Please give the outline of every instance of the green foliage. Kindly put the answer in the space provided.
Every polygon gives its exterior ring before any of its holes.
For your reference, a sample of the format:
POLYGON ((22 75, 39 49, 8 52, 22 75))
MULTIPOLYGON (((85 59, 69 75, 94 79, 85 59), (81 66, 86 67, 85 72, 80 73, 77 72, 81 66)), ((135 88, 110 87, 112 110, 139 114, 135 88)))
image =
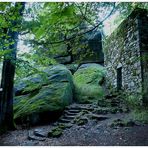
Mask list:
POLYGON ((130 127, 135 125, 134 121, 130 120, 132 121, 128 120, 115 119, 110 125, 110 127, 130 127))
POLYGON ((4 56, 9 55, 10 52, 11 54, 12 50, 0 50, 0 61, 2 61, 4 56))
POLYGON ((136 8, 140 8, 147 9, 148 11, 148 3, 146 2, 119 2, 117 6, 116 11, 119 11, 120 13, 120 15, 115 19, 114 24, 119 24, 135 9, 136 8))
MULTIPOLYGON (((0 9, 3 13, 0 16, 1 24, 0 28, 1 32, 0 37, 3 38, 9 38, 3 28, 11 28, 12 31, 27 32, 32 36, 25 38, 27 44, 30 43, 31 48, 31 53, 20 55, 18 55, 18 61, 16 73, 16 78, 21 78, 34 73, 36 65, 42 66, 46 66, 51 65, 57 62, 53 59, 54 53, 61 54, 63 48, 69 44, 71 48, 69 51, 67 49, 66 53, 71 52, 74 54, 77 53, 77 50, 80 49, 85 51, 87 49, 86 44, 81 41, 86 37, 82 34, 88 30, 88 26, 93 28, 101 19, 101 15, 104 17, 111 10, 113 3, 88 3, 54 2, 50 3, 46 2, 47 3, 33 3, 25 9, 25 14, 23 22, 21 26, 13 25, 12 21, 19 21, 20 18, 12 3, 1 3, 0 9), (81 37, 76 35, 82 32, 81 37), (67 38, 73 38, 70 40, 67 38)), ((119 9, 127 10, 126 3, 119 3, 117 8, 114 10, 116 11, 119 9)), ((10 44, 10 42, 2 42, 0 45, 1 48, 7 48, 10 44)), ((91 55, 91 54, 88 50, 83 56, 79 58, 79 62, 84 58, 82 57, 87 57, 91 55)), ((129 9, 132 4, 133 3, 129 3, 129 9)), ((101 23, 99 27, 102 27, 101 23)))
MULTIPOLYGON (((50 3, 46 2, 47 3, 37 3, 31 6, 31 13, 36 16, 30 20, 25 22, 24 25, 28 30, 34 36, 33 39, 28 38, 27 37, 26 42, 30 43, 31 47, 40 55, 41 52, 42 56, 43 57, 35 57, 36 61, 34 62, 37 64, 39 63, 44 65, 44 64, 48 65, 50 63, 47 59, 51 58, 52 59, 55 54, 56 53, 60 52, 59 48, 60 49, 64 44, 65 46, 70 45, 70 49, 67 49, 67 53, 71 53, 75 54, 76 53, 78 49, 86 50, 86 43, 81 42, 85 37, 86 36, 82 34, 88 30, 89 30, 88 25, 93 28, 98 22, 95 23, 95 18, 97 17, 99 21, 99 18, 98 13, 102 13, 102 6, 107 14, 107 10, 110 10, 110 7, 112 7, 113 3, 74 3, 76 2, 70 3, 72 2, 66 3, 68 2, 54 3, 55 2, 50 3), (78 35, 79 33, 83 33, 79 36, 78 35), (37 60, 37 59, 41 59, 42 60, 37 60)), ((87 54, 82 55, 86 57, 89 52, 87 50, 87 54)), ((80 60, 84 58, 80 57, 80 60)))
POLYGON ((131 116, 132 115, 134 119, 143 123, 148 124, 148 108, 144 107, 140 109, 136 109, 132 112, 131 116))
POLYGON ((134 91, 132 95, 131 92, 125 91, 124 93, 121 89, 121 91, 118 91, 114 88, 111 89, 110 87, 111 92, 110 90, 110 95, 115 96, 117 96, 117 99, 119 99, 125 103, 129 108, 134 109, 141 108, 142 106, 142 93, 135 92, 134 91))
POLYGON ((60 137, 63 133, 63 129, 58 127, 54 128, 48 133, 48 137, 60 137))

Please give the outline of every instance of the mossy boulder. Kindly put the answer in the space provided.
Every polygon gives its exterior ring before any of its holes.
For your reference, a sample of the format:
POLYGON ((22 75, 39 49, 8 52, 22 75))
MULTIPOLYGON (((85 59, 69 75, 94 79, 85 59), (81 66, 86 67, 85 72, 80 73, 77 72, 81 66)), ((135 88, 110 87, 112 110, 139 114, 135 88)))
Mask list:
POLYGON ((76 101, 80 102, 81 103, 90 103, 96 101, 97 103, 97 101, 102 99, 104 95, 103 90, 101 86, 103 83, 104 78, 106 71, 103 66, 102 66, 98 64, 92 63, 90 64, 85 64, 81 65, 77 71, 75 72, 73 76, 75 89, 75 97, 76 101))
POLYGON ((53 138, 57 137, 56 138, 60 137, 63 133, 63 129, 58 127, 57 127, 55 128, 54 128, 50 131, 48 133, 48 137, 55 137, 53 138))
POLYGON ((45 68, 42 72, 24 79, 20 82, 16 82, 15 86, 16 90, 16 92, 15 90, 16 96, 14 100, 14 119, 24 119, 28 120, 29 118, 29 122, 33 122, 35 123, 44 118, 51 120, 50 119, 54 118, 53 114, 51 113, 56 113, 60 112, 68 105, 72 102, 73 96, 73 84, 71 72, 63 65, 57 65, 55 66, 50 66, 49 68, 45 68))

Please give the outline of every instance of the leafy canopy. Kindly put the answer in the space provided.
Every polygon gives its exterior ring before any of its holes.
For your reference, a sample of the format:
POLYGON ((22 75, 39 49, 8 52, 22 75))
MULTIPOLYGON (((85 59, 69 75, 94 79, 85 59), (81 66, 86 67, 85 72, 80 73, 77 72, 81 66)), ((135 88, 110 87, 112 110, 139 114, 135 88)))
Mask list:
POLYGON ((31 49, 30 52, 22 54, 18 54, 17 59, 17 68, 16 73, 20 78, 32 73, 37 70, 39 66, 47 66, 50 64, 55 64, 54 56, 59 54, 63 54, 63 49, 67 49, 67 52, 75 54, 78 49, 84 49, 88 48, 86 44, 82 41, 86 39, 86 34, 94 31, 95 32, 103 28, 104 21, 112 15, 118 11, 120 15, 115 19, 114 23, 118 24, 129 15, 132 10, 137 7, 144 8, 148 8, 148 3, 128 2, 92 2, 94 3, 87 2, 83 2, 79 3, 75 2, 51 2, 39 3, 35 2, 31 3, 26 3, 26 8, 24 14, 23 23, 20 25, 14 25, 12 21, 19 21, 20 18, 17 11, 14 8, 14 3, 6 2, 1 2, 0 5, 0 41, 0 56, 2 61, 4 56, 10 52, 8 48, 10 44, 13 44, 13 40, 12 42, 9 41, 9 37, 7 31, 9 29, 20 32, 21 38, 24 42, 31 49))

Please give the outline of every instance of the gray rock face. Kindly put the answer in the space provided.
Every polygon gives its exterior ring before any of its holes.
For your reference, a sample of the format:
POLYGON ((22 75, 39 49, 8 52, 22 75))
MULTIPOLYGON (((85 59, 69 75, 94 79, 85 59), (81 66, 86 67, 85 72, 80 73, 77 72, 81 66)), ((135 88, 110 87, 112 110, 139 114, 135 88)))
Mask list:
POLYGON ((77 49, 76 54, 74 56, 74 60, 75 62, 78 61, 81 63, 87 63, 91 62, 94 63, 98 63, 103 64, 104 62, 104 55, 102 49, 102 38, 101 33, 100 31, 96 32, 92 31, 93 32, 90 32, 86 34, 85 33, 85 37, 81 42, 87 47, 85 48, 81 48, 77 49))
POLYGON ((84 46, 81 46, 83 47, 78 46, 74 48, 72 44, 70 45, 72 49, 72 53, 68 52, 68 46, 63 44, 63 45, 55 50, 55 55, 53 54, 54 59, 59 63, 62 64, 82 63, 86 63, 90 62, 102 64, 104 63, 104 56, 102 48, 102 35, 100 31, 92 31, 86 34, 85 35, 83 39, 82 38, 79 44, 84 46))
POLYGON ((64 64, 71 63, 71 56, 69 55, 67 56, 60 56, 56 58, 55 58, 58 63, 64 64))
POLYGON ((18 81, 15 85, 16 91, 16 96, 14 100, 14 119, 27 119, 33 124, 34 124, 38 123, 41 119, 46 118, 47 120, 53 118, 51 113, 61 112, 64 108, 72 102, 73 96, 73 84, 71 72, 64 66, 62 65, 55 65, 57 66, 52 66, 43 70, 45 72, 43 73, 34 75, 24 79, 19 82, 18 81))

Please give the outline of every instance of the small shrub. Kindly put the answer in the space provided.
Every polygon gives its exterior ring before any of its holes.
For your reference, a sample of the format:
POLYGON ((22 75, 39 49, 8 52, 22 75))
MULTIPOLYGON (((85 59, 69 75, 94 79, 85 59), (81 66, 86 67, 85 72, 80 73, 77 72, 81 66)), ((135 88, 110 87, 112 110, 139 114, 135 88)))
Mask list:
POLYGON ((58 127, 55 127, 57 128, 53 128, 49 133, 48 131, 48 137, 60 137, 63 133, 63 129, 58 127))
POLYGON ((135 109, 132 113, 132 115, 134 119, 143 123, 148 124, 148 108, 145 108, 141 109, 135 109))

